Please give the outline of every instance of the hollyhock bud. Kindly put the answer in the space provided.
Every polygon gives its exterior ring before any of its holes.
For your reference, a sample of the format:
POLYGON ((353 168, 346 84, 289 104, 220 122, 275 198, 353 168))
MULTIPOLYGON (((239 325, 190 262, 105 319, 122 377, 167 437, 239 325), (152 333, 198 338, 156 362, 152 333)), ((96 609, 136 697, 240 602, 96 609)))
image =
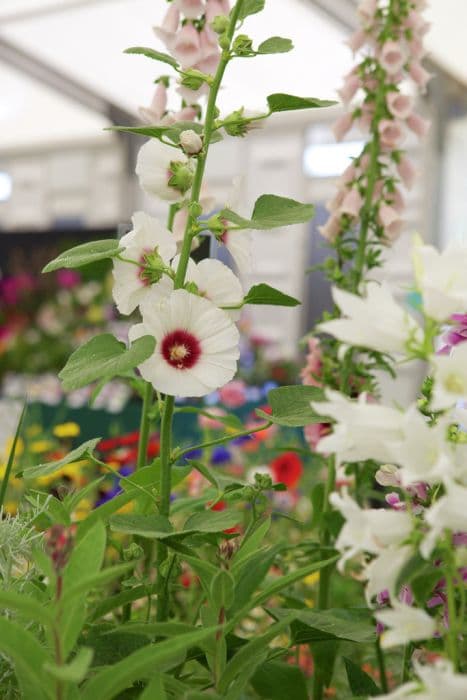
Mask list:
POLYGON ((363 205, 363 200, 360 194, 356 188, 351 188, 348 192, 344 198, 342 203, 340 207, 340 214, 346 214, 352 217, 357 217, 363 205))
POLYGON ((391 75, 398 73, 404 65, 405 61, 405 56, 399 44, 394 41, 387 41, 383 46, 381 50, 380 61, 383 68, 391 75))
POLYGON ((425 137, 429 129, 431 122, 425 119, 419 115, 413 112, 407 119, 407 126, 417 135, 421 138, 425 137))
POLYGON ((381 147, 387 150, 392 150, 396 149, 404 138, 404 131, 400 123, 389 119, 384 119, 379 122, 378 128, 380 139, 381 147))
POLYGON ((396 119, 407 119, 413 111, 413 98, 398 92, 392 92, 387 95, 386 101, 389 110, 396 119))
POLYGON ((341 141, 350 129, 352 127, 353 119, 351 113, 347 112, 339 117, 334 124, 332 128, 335 137, 337 141, 341 141))
POLYGON ((175 57, 181 64, 185 68, 192 67, 202 59, 202 54, 199 31, 190 23, 183 26, 175 37, 172 48, 172 52, 175 57))
POLYGON ((202 0, 173 0, 173 4, 186 18, 191 19, 196 19, 203 14, 205 9, 202 0))
POLYGON ((410 62, 409 71, 410 75, 416 84, 421 88, 422 92, 425 92, 427 84, 432 76, 428 71, 426 71, 419 61, 415 60, 410 62))
POLYGON ((67 564, 74 546, 77 529, 77 525, 72 525, 68 527, 59 524, 55 524, 44 533, 45 550, 52 562, 53 567, 56 574, 60 576, 67 564))
POLYGON ((407 189, 411 189, 414 183, 416 175, 416 170, 411 160, 407 156, 403 154, 397 164, 397 171, 403 183, 407 189))
POLYGON ((181 132, 180 137, 180 144, 185 153, 189 155, 196 155, 200 153, 202 149, 203 145, 201 136, 191 129, 181 132))

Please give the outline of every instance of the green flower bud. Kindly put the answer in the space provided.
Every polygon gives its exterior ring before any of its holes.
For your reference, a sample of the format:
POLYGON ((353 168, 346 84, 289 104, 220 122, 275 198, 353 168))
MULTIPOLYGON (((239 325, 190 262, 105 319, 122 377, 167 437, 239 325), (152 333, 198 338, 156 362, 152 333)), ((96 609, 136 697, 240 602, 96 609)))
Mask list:
POLYGON ((211 28, 219 35, 224 34, 228 30, 229 24, 229 18, 225 15, 216 15, 210 24, 211 28))
POLYGON ((177 190, 183 194, 191 187, 193 180, 193 172, 188 163, 176 161, 172 161, 170 164, 170 171, 172 174, 168 182, 169 186, 177 190))
POLYGON ((234 40, 232 48, 235 53, 240 56, 247 56, 253 54, 253 43, 251 39, 246 35, 238 35, 234 40))
POLYGON ((139 559, 144 555, 144 551, 142 547, 136 543, 131 543, 128 547, 123 550, 123 557, 124 561, 130 561, 134 560, 139 559))

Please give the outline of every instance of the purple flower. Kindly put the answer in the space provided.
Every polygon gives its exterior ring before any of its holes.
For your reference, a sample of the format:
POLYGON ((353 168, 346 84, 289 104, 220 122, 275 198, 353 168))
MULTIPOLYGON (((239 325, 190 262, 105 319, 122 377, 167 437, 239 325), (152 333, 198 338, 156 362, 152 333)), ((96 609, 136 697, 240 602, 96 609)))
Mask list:
POLYGON ((222 446, 215 447, 212 452, 211 460, 211 464, 216 465, 224 464, 231 461, 231 453, 226 447, 221 445, 222 446))
POLYGON ((81 281, 81 275, 74 270, 70 269, 62 269, 57 271, 56 276, 57 283, 59 287, 66 289, 71 289, 78 285, 81 281))

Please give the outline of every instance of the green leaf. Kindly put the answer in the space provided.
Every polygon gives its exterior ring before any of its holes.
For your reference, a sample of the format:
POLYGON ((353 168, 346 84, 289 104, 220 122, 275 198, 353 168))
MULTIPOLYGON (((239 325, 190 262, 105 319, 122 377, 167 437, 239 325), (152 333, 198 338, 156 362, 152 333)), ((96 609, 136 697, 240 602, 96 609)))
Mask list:
POLYGON ((235 567, 246 558, 258 550, 270 528, 271 524, 271 518, 267 516, 264 520, 258 519, 255 523, 252 530, 248 532, 247 536, 243 540, 238 550, 233 559, 233 566, 235 567))
POLYGON ((187 460, 190 465, 206 478, 208 482, 212 484, 219 492, 220 486, 216 472, 200 462, 196 460, 187 460))
POLYGON ((280 306, 293 307, 301 304, 301 302, 293 297, 286 294, 265 283, 262 283, 252 286, 244 298, 244 304, 269 305, 276 305, 280 306))
POLYGON ((277 112, 290 111, 315 108, 322 108, 335 105, 338 102, 331 100, 325 100, 309 97, 300 97, 282 93, 276 93, 268 96, 267 99, 270 111, 273 113, 277 112))
POLYGON ((310 529, 315 529, 320 524, 322 517, 325 500, 325 483, 317 483, 313 488, 311 494, 312 513, 311 518, 310 525, 310 529))
POLYGON ((261 43, 257 49, 257 53, 262 54, 266 54, 285 53, 290 51, 294 48, 293 43, 290 39, 275 36, 269 38, 261 43))
POLYGON ((128 534, 137 535, 142 537, 160 539, 173 532, 173 527, 167 518, 158 514, 151 515, 131 514, 124 514, 116 515, 110 518, 110 527, 112 531, 128 534))
POLYGON ((371 677, 352 661, 349 658, 343 657, 345 667, 350 689, 354 696, 376 696, 381 694, 381 691, 371 677))
POLYGON ((143 584, 134 587, 130 589, 124 590, 114 596, 106 597, 104 600, 100 601, 96 607, 92 612, 91 617, 91 622, 94 622, 98 620, 109 612, 127 604, 154 594, 157 592, 157 584, 147 585, 143 584))
POLYGON ((244 0, 241 7, 238 18, 240 20, 244 19, 248 16, 261 12, 264 8, 265 4, 265 0, 244 0))
POLYGON ((105 569, 93 575, 82 579, 77 583, 69 588, 63 596, 61 600, 61 604, 63 608, 72 603, 77 596, 85 595, 90 591, 96 588, 107 584, 124 575, 134 567, 134 564, 128 563, 113 566, 105 569))
POLYGON ((241 512, 224 510, 225 511, 214 511, 208 510, 195 513, 185 522, 183 531, 193 532, 214 533, 220 532, 233 527, 241 521, 242 517, 241 512))
POLYGON ((164 680, 162 674, 158 674, 160 673, 154 675, 148 684, 145 689, 139 697, 139 700, 167 700, 167 696, 164 685, 164 680))
POLYGON ((116 339, 112 334, 106 333, 96 336, 80 347, 71 355, 67 363, 59 374, 65 390, 76 390, 104 377, 110 379, 136 367, 153 354, 155 346, 155 339, 149 335, 139 338, 127 349, 125 345, 116 339))
POLYGON ((106 240, 94 241, 76 246, 62 253, 44 267, 43 273, 51 272, 63 268, 76 268, 105 259, 114 257, 119 254, 120 250, 119 240, 115 239, 108 239, 106 240))
POLYGON ((130 47, 123 52, 129 54, 136 54, 143 55, 154 60, 162 62, 171 66, 176 69, 178 68, 178 63, 173 57, 168 54, 162 52, 156 51, 150 48, 146 47, 130 47))
POLYGON ((55 700, 55 690, 53 681, 47 677, 43 669, 44 664, 51 660, 47 653, 31 633, 17 624, 0 616, 0 652, 8 657, 13 663, 21 692, 21 697, 25 700, 55 700))
POLYGON ((236 579, 235 599, 231 610, 237 611, 250 602, 254 593, 258 588, 268 573, 277 555, 284 546, 278 543, 277 545, 254 552, 232 568, 236 579))
POLYGON ((0 607, 9 610, 14 610, 22 614, 29 620, 34 620, 47 627, 51 627, 54 620, 53 616, 47 607, 33 598, 29 595, 22 594, 12 591, 0 590, 0 607))
POLYGON ((308 700, 308 694, 306 680, 300 668, 286 663, 274 661, 265 661, 256 671, 251 680, 251 683, 255 691, 259 694, 261 698, 267 698, 271 700, 283 700, 288 697, 294 700, 308 700))
POLYGON ((44 669, 54 677, 59 680, 68 682, 79 683, 83 681, 90 667, 94 652, 91 648, 81 647, 78 652, 71 662, 60 666, 55 663, 48 662, 44 665, 44 669))
POLYGON ((0 487, 0 510, 2 509, 14 461, 18 439, 19 439, 27 408, 27 403, 25 402, 22 409, 16 429, 12 444, 9 453, 2 481, 0 487))
POLYGON ((149 678, 158 667, 171 661, 178 663, 180 653, 185 652, 191 647, 198 644, 213 634, 217 628, 210 627, 173 638, 154 644, 150 644, 134 652, 121 661, 99 672, 87 682, 82 691, 81 700, 112 700, 123 690, 132 685, 134 681, 149 678))
MULTIPOLYGON (((293 626, 294 642, 298 644, 304 644, 312 642, 327 641, 339 639, 362 644, 374 643, 376 636, 375 627, 372 621, 371 611, 364 608, 347 608, 345 609, 311 610, 304 610, 296 611, 296 620, 293 626)), ((279 619, 289 613, 288 609, 275 608, 270 610, 273 617, 279 619)))
POLYGON ((211 582, 211 593, 210 600, 216 609, 229 609, 233 602, 235 593, 235 579, 226 569, 220 569, 211 582))
POLYGON ((225 209, 220 212, 219 216, 234 224, 240 228, 259 230, 268 230, 274 228, 303 223, 307 222, 314 216, 314 206, 311 204, 305 204, 292 199, 270 194, 266 194, 259 197, 255 204, 251 219, 245 219, 229 209, 225 209))
MULTIPOLYGON (((171 141, 178 146, 180 142, 180 135, 183 131, 192 130, 199 134, 203 133, 203 125, 198 122, 185 121, 181 121, 167 126, 162 126, 152 125, 135 127, 129 126, 116 126, 108 127, 106 130, 122 132, 163 140, 164 137, 171 141)), ((211 132, 210 144, 223 140, 222 132, 218 129, 211 132)), ((174 160, 178 159, 175 153, 174 160)))
POLYGON ((271 390, 268 395, 268 402, 272 409, 272 415, 258 409, 257 408, 256 413, 263 418, 277 424, 289 427, 300 427, 313 423, 322 422, 322 417, 318 416, 315 411, 311 408, 311 401, 320 401, 323 397, 323 391, 318 387, 299 385, 286 386, 271 390))
POLYGON ((81 445, 70 452, 64 457, 58 460, 27 468, 23 471, 18 473, 16 477, 22 477, 26 479, 33 479, 42 476, 51 474, 59 470, 63 467, 74 462, 85 459, 90 456, 91 456, 96 446, 101 440, 101 438, 95 438, 82 443, 81 445))

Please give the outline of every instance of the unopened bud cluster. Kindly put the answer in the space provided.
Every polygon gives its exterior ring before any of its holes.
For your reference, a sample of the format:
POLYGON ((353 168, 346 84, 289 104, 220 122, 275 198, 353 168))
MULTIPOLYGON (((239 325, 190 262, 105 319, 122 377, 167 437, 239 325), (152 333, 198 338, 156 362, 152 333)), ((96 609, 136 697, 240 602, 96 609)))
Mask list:
POLYGON ((47 530, 44 535, 45 545, 45 550, 52 562, 55 573, 60 574, 64 569, 68 562, 75 543, 77 529, 77 525, 65 526, 57 523, 47 530))

